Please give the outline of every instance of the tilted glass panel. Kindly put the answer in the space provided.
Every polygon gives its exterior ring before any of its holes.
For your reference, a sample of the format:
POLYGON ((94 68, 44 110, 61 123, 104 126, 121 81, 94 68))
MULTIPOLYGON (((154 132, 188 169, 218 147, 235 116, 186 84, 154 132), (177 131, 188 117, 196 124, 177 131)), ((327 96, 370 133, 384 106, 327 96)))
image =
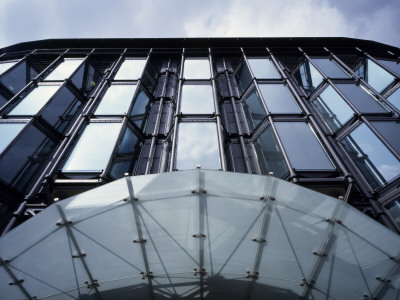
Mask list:
POLYGON ((309 95, 320 85, 323 80, 323 77, 314 67, 308 60, 306 60, 293 75, 299 84, 299 85, 303 87, 304 91, 309 95))
POLYGON ((23 128, 26 124, 22 123, 0 123, 0 155, 3 151, 11 142, 18 134, 23 128))
POLYGON ((384 60, 380 60, 378 61, 387 67, 391 70, 398 74, 400 77, 400 65, 398 61, 384 60))
POLYGON ((374 97, 364 89, 354 84, 336 84, 336 86, 348 99, 361 113, 388 113, 388 111, 382 104, 377 101, 375 97, 374 97))
POLYGON ((38 74, 26 61, 22 61, 9 72, 1 77, 0 81, 13 95, 20 91, 31 80, 38 74))
POLYGON ((287 87, 282 84, 259 84, 259 86, 261 93, 269 111, 272 113, 281 114, 300 114, 301 112, 292 95, 289 91, 287 87))
POLYGON ((72 74, 78 67, 83 61, 85 59, 66 59, 52 71, 49 76, 46 77, 45 80, 64 80, 70 77, 72 74))
POLYGON ((186 122, 179 125, 179 132, 177 150, 177 159, 176 168, 179 170, 195 169, 198 164, 204 169, 220 169, 219 152, 216 124, 207 122, 199 123, 193 123, 195 122, 187 123, 186 122))
POLYGON ((391 180, 400 174, 400 163, 365 124, 362 124, 341 141, 342 146, 371 186, 372 188, 377 189, 387 184, 391 180))
POLYGON ((376 90, 380 92, 388 86, 394 80, 394 76, 392 75, 369 59, 367 59, 359 68, 356 73, 367 82, 376 90))
POLYGON ((186 114, 212 114, 214 111, 214 107, 213 94, 211 85, 188 85, 184 84, 182 88, 181 113, 186 114))
POLYGON ((302 170, 333 171, 335 168, 321 144, 308 124, 303 122, 275 122, 275 125, 284 148, 285 149, 293 168, 296 170, 302 170))
POLYGON ((149 115, 151 108, 152 102, 148 95, 141 89, 140 89, 135 98, 133 104, 130 114, 131 119, 138 127, 140 130, 144 131, 146 126, 149 115))
POLYGON ((332 130, 335 131, 342 127, 354 114, 354 112, 351 108, 335 90, 330 86, 329 86, 312 102, 318 110, 325 121, 332 130))
POLYGON ((251 84, 252 80, 252 76, 250 72, 249 68, 246 62, 243 60, 241 64, 239 66, 235 74, 236 79, 238 84, 239 89, 241 93, 244 93, 249 85, 251 84))
POLYGON ((135 80, 141 77, 143 72, 143 70, 146 64, 146 59, 126 59, 122 64, 114 78, 116 80, 135 80))
POLYGON ((332 78, 346 78, 351 77, 338 65, 337 65, 335 61, 331 60, 328 58, 312 58, 312 60, 321 70, 327 77, 332 78))
POLYGON ((210 71, 210 67, 208 59, 185 59, 184 66, 184 73, 183 77, 186 79, 209 79, 211 76, 210 71))
POLYGON ((396 108, 400 109, 400 88, 398 88, 395 92, 388 97, 387 98, 388 101, 393 104, 396 108))
POLYGON ((375 128, 394 149, 398 153, 400 154, 400 123, 399 123, 395 121, 388 122, 370 121, 371 125, 375 128))
POLYGON ((398 200, 393 201, 393 202, 386 206, 386 208, 388 211, 390 215, 397 224, 398 225, 400 226, 400 204, 399 200, 398 200))
POLYGON ((243 105, 244 113, 245 111, 246 118, 250 131, 253 131, 261 122, 266 116, 267 115, 257 91, 254 87, 251 91, 244 96, 242 101, 243 105))
POLYGON ((287 175, 288 171, 282 152, 277 142, 271 126, 268 126, 259 136, 255 143, 255 147, 257 152, 258 159, 262 173, 266 175, 273 171, 275 177, 281 178, 287 175))
POLYGON ((60 85, 56 85, 46 86, 43 85, 33 89, 8 115, 33 115, 37 114, 55 93, 60 87, 60 85))
POLYGON ((0 65, 0 75, 9 69, 17 63, 17 61, 7 61, 5 62, 1 62, 0 65))
POLYGON ((96 171, 101 172, 107 165, 121 129, 122 123, 90 123, 86 128, 62 169, 63 172, 73 172, 96 171))
POLYGON ((261 78, 270 79, 280 79, 281 77, 271 60, 264 58, 248 58, 248 62, 252 71, 254 76, 259 79, 261 78))
POLYGON ((111 85, 108 89, 101 101, 95 112, 96 115, 123 115, 127 113, 136 90, 137 85, 111 85))

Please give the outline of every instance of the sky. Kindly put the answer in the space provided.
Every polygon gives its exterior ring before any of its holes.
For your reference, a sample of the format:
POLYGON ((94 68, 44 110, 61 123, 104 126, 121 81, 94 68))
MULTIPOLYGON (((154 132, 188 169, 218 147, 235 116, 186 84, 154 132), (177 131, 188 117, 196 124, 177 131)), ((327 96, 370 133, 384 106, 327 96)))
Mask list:
POLYGON ((142 38, 187 37, 349 37, 376 41, 400 47, 400 2, 396 0, 230 0, 141 0, 11 0, 0 0, 0 48, 22 42, 54 38, 142 38))

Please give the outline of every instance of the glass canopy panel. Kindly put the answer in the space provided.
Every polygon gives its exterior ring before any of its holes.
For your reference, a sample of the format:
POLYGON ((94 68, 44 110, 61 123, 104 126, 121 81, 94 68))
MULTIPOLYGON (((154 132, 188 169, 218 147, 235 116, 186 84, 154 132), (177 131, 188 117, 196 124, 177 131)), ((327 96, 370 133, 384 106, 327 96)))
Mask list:
POLYGON ((242 100, 244 112, 245 112, 246 118, 250 131, 252 131, 263 121, 266 116, 267 115, 258 93, 256 89, 254 88, 244 95, 244 96, 242 100))
POLYGON ((333 171, 335 168, 321 144, 308 124, 301 122, 276 122, 275 125, 285 150, 294 169, 306 171, 308 170, 327 171, 333 171))
POLYGON ((371 86, 376 90, 380 92, 386 88, 389 84, 393 82, 394 76, 392 75, 372 61, 367 59, 359 68, 356 72, 359 76, 365 80, 371 86))
POLYGON ((143 70, 146 64, 146 59, 126 59, 122 64, 114 78, 116 80, 134 80, 138 79, 142 76, 143 70))
POLYGON ((96 115, 123 115, 127 113, 136 90, 137 85, 111 85, 108 89, 101 101, 95 112, 96 115))
POLYGON ((9 69, 17 63, 17 61, 12 61, 10 62, 1 62, 0 65, 0 75, 9 69))
POLYGON ((341 143, 345 150, 364 177, 373 188, 377 189, 385 185, 400 174, 400 163, 365 124, 362 124, 353 131, 353 132, 341 141, 341 143))
POLYGON ((33 115, 37 114, 55 93, 59 89, 61 85, 55 85, 47 86, 41 85, 34 89, 9 113, 10 116, 15 115, 33 115))
POLYGON ((264 58, 248 58, 247 60, 249 64, 254 76, 258 79, 264 78, 267 79, 280 79, 281 77, 280 75, 274 66, 272 61, 268 59, 264 58))
POLYGON ((196 123, 192 122, 188 123, 184 122, 179 125, 179 133, 177 151, 177 159, 176 168, 179 170, 195 169, 197 165, 201 165, 202 168, 207 169, 220 169, 219 152, 218 146, 217 129, 215 123, 196 123))
POLYGON ((24 123, 0 123, 0 138, 1 136, 0 143, 0 155, 3 151, 7 147, 23 128, 26 124, 24 123))
POLYGON ((395 92, 388 97, 387 96, 387 100, 393 104, 396 108, 400 109, 400 88, 398 88, 395 92))
POLYGON ((299 84, 309 96, 322 82, 323 81, 323 77, 308 60, 307 60, 303 62, 299 68, 293 75, 299 84))
POLYGON ((335 90, 330 86, 328 86, 313 102, 313 103, 325 121, 332 130, 335 131, 342 127, 354 114, 354 112, 351 108, 335 90))
POLYGON ((212 114, 214 111, 214 105, 212 89, 211 85, 183 85, 182 90, 182 97, 181 112, 184 114, 212 114))
POLYGON ((399 136, 400 130, 400 123, 394 122, 388 122, 370 121, 371 125, 375 128, 394 149, 399 155, 400 153, 400 140, 399 136))
POLYGON ((332 60, 328 58, 312 58, 312 60, 325 75, 329 78, 348 78, 350 77, 337 63, 332 60))
POLYGON ((282 84, 259 84, 259 86, 261 93, 269 111, 274 114, 300 114, 301 112, 292 95, 289 91, 287 87, 282 84))
POLYGON ((374 97, 364 89, 354 84, 336 84, 336 86, 353 105, 362 113, 388 113, 387 108, 377 101, 375 97, 374 97))
POLYGON ((183 77, 186 79, 208 79, 211 77, 210 70, 209 60, 207 59, 185 59, 184 66, 184 73, 183 77))
POLYGON ((65 59, 62 63, 57 66, 50 74, 50 75, 45 78, 45 80, 64 80, 70 77, 72 74, 78 67, 83 61, 85 59, 65 59))
POLYGON ((400 77, 400 66, 399 62, 388 60, 380 60, 378 61, 387 67, 391 70, 398 74, 400 77))
POLYGON ((64 172, 79 172, 92 171, 101 172, 106 166, 114 147, 121 129, 122 123, 90 123, 86 128, 75 147, 64 166, 62 170, 64 172))

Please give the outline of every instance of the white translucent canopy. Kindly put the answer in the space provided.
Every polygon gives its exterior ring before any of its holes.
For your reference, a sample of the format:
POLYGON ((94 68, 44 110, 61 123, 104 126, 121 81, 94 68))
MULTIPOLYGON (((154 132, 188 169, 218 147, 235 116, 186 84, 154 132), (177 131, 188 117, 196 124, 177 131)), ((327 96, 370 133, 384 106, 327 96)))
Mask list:
POLYGON ((296 299, 302 296, 306 299, 398 299, 400 291, 400 237, 342 201, 272 177, 197 169, 193 170, 123 178, 111 183, 56 203, 10 232, 0 239, 0 294, 3 299, 120 299, 296 299))

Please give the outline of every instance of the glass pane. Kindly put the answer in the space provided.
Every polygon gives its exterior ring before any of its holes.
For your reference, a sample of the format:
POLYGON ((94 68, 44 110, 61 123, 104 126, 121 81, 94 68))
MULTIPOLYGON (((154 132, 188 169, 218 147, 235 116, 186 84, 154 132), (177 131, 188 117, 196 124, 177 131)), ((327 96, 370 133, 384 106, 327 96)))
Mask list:
POLYGON ((320 85, 323 80, 323 76, 311 65, 309 61, 306 60, 300 67, 293 75, 299 84, 299 85, 303 87, 304 91, 309 95, 320 85))
POLYGON ((301 122, 276 122, 275 125, 283 145, 286 151, 293 168, 297 170, 310 170, 331 171, 335 169, 335 168, 316 136, 308 124, 301 122))
POLYGON ((83 59, 66 59, 51 72, 50 75, 45 78, 45 80, 64 80, 70 77, 72 74, 83 61, 83 59))
POLYGON ((208 79, 211 77, 210 72, 210 67, 208 59, 185 59, 184 68, 184 78, 187 79, 208 79))
POLYGON ((30 69, 25 60, 16 66, 9 72, 3 76, 1 78, 1 82, 12 94, 16 94, 19 91, 35 76, 36 76, 36 72, 31 68, 30 69))
POLYGON ((351 134, 341 141, 341 143, 345 150, 369 183, 375 189, 387 184, 392 179, 396 177, 400 174, 400 163, 365 124, 362 124, 354 130, 351 134))
POLYGON ((98 107, 95 112, 95 114, 100 115, 123 115, 127 113, 132 100, 136 90, 137 85, 111 85, 102 99, 98 107))
POLYGON ((361 87, 354 84, 336 84, 336 86, 351 102, 361 113, 387 113, 388 111, 384 106, 377 101, 374 97, 361 87))
POLYGON ((393 104, 396 108, 400 109, 400 88, 398 89, 392 94, 388 97, 387 96, 387 100, 393 104))
POLYGON ((130 111, 130 116, 132 120, 138 127, 140 130, 144 131, 149 115, 151 109, 152 101, 142 89, 140 89, 140 90, 134 101, 131 112, 130 111))
POLYGON ((250 131, 253 131, 261 122, 266 116, 266 112, 263 106, 260 98, 255 88, 252 89, 252 90, 243 97, 243 107, 246 117, 247 121, 250 131))
POLYGON ((24 123, 0 123, 0 155, 3 151, 19 133, 25 125, 24 123))
POLYGON ((349 76, 343 69, 336 64, 336 62, 327 58, 312 58, 312 60, 321 70, 327 77, 332 78, 348 78, 349 76))
POLYGON ((393 82, 394 78, 391 74, 386 71, 372 61, 367 59, 356 72, 357 74, 367 82, 376 90, 380 92, 385 88, 391 83, 393 82))
POLYGON ((386 208, 388 211, 390 215, 396 223, 400 226, 400 202, 397 200, 387 206, 386 208))
POLYGON ((350 107, 334 89, 330 86, 328 86, 313 102, 315 106, 318 110, 330 128, 334 131, 338 130, 342 126, 353 116, 354 112, 350 107))
POLYGON ((198 164, 204 169, 220 169, 219 153, 216 127, 216 123, 181 123, 179 126, 179 133, 177 149, 177 160, 176 167, 178 170, 195 169, 198 164))
POLYGON ((8 115, 33 115, 37 114, 48 101, 55 93, 60 87, 60 85, 53 86, 39 86, 31 91, 8 115))
POLYGON ((0 74, 4 73, 6 71, 16 64, 18 62, 16 61, 12 61, 10 62, 1 62, 0 65, 0 74))
POLYGON ((91 123, 86 128, 64 166, 62 171, 66 172, 81 171, 97 171, 101 172, 106 166, 114 147, 121 129, 122 123, 91 123))
POLYGON ((263 58, 249 58, 248 61, 249 64, 254 76, 259 79, 260 78, 269 78, 280 79, 281 77, 271 61, 269 59, 263 58))
POLYGON ((380 64, 381 63, 396 73, 400 75, 400 66, 399 62, 387 60, 379 60, 380 64))
POLYGON ((122 64, 117 73, 114 79, 117 80, 135 80, 141 77, 144 68, 146 64, 146 59, 126 59, 122 64))
POLYGON ((238 83, 239 88, 241 93, 244 93, 245 91, 252 81, 252 77, 249 69, 245 61, 242 61, 235 75, 238 83))
POLYGON ((378 122, 373 121, 371 123, 391 146, 400 154, 400 141, 399 137, 400 129, 400 123, 394 122, 378 122))
POLYGON ((301 112, 288 88, 281 84, 260 84, 259 87, 263 97, 268 109, 271 113, 275 113, 279 114, 280 113, 285 114, 285 113, 289 114, 293 113, 297 114, 301 113, 301 112))
POLYGON ((182 97, 181 112, 184 114, 212 114, 214 111, 214 105, 212 89, 211 85, 183 85, 182 90, 182 97))

